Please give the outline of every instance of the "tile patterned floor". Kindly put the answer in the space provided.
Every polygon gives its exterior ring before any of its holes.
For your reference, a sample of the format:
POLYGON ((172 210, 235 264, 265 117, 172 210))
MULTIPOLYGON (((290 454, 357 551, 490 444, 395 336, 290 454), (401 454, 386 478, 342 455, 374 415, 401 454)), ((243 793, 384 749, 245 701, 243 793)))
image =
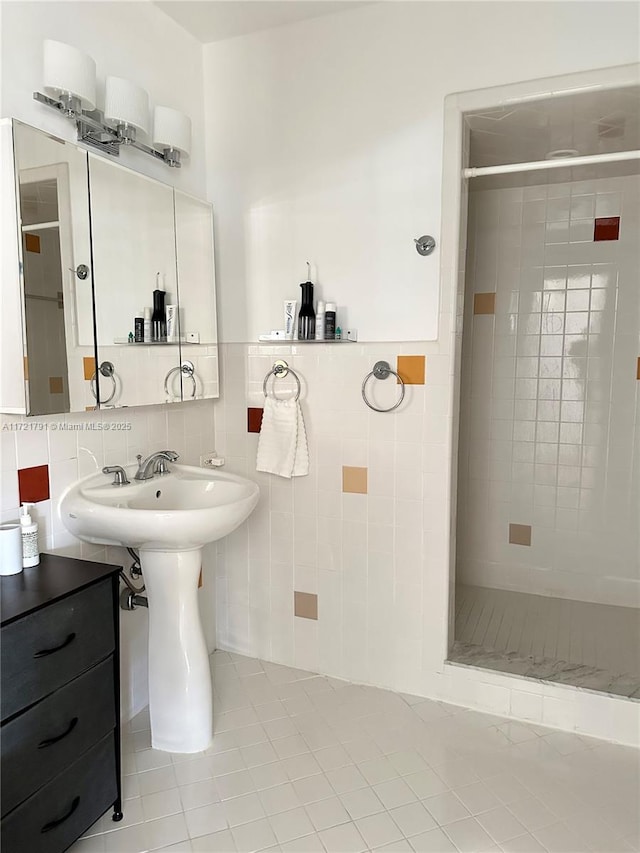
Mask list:
POLYGON ((456 602, 455 645, 449 657, 452 661, 590 689, 640 699, 640 609, 555 598, 484 587, 458 584, 456 588, 456 602))
POLYGON ((143 712, 127 725, 123 745, 125 818, 119 825, 104 815, 72 849, 73 853, 140 853, 153 850, 199 853, 250 853, 257 850, 296 853, 358 853, 364 851, 459 853, 545 853, 640 851, 640 753, 634 749, 493 716, 437 702, 361 686, 223 652, 211 656, 215 709, 215 738, 210 750, 194 756, 174 755, 150 749, 148 714, 143 712))

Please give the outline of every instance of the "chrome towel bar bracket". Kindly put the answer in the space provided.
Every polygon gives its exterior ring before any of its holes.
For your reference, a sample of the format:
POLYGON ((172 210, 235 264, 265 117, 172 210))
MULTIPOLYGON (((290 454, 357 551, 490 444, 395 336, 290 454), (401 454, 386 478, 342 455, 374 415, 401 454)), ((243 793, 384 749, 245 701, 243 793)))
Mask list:
POLYGON ((193 384, 192 388, 191 399, 194 399, 196 394, 196 388, 195 369, 193 363, 189 361, 185 361, 180 365, 169 370, 164 381, 164 391, 167 398, 170 396, 168 385, 169 379, 174 373, 179 372, 184 376, 190 378, 193 384))
POLYGON ((293 369, 289 367, 286 361, 282 360, 278 360, 274 364, 272 368, 265 377, 263 383, 263 392, 265 397, 269 397, 267 384, 270 377, 274 375, 274 378, 284 378, 290 372, 295 380, 297 388, 294 400, 299 400, 301 392, 301 385, 299 377, 293 369))
POLYGON ((110 378, 113 384, 111 393, 106 399, 98 401, 100 404, 105 405, 111 401, 115 395, 117 390, 117 385, 115 377, 115 369, 113 364, 108 361, 104 361, 99 366, 97 371, 93 375, 90 381, 90 385, 91 391, 97 402, 98 398, 96 383, 97 372, 99 372, 102 376, 110 378))
POLYGON ((372 371, 367 374, 362 384, 362 397, 366 405, 373 411, 384 413, 393 411, 399 407, 403 401, 405 394, 405 384, 400 375, 390 367, 389 363, 385 361, 379 361, 375 363, 372 371), (366 388, 368 380, 372 377, 381 380, 386 380, 390 375, 394 375, 397 379, 400 385, 400 395, 395 404, 388 408, 380 408, 373 405, 368 399, 366 395, 366 388))

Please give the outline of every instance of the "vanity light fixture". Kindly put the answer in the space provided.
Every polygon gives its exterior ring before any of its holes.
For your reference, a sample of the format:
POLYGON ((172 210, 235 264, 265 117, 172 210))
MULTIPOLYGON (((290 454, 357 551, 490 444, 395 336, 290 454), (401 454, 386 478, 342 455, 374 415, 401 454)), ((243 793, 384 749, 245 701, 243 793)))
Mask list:
POLYGON ((167 107, 156 107, 154 126, 154 148, 138 140, 138 132, 147 134, 149 130, 149 101, 147 92, 136 84, 119 77, 106 77, 104 112, 96 108, 96 66, 94 60, 73 46, 52 40, 44 40, 44 93, 34 91, 33 99, 58 111, 76 123, 78 140, 93 146, 105 153, 118 157, 122 145, 130 146, 164 162, 171 167, 180 168, 181 156, 189 153, 191 138, 191 122, 188 116, 167 107))
POLYGON ((136 134, 139 131, 147 135, 149 128, 149 101, 148 92, 130 81, 120 77, 108 76, 106 80, 104 117, 106 122, 114 124, 124 144, 133 144, 136 140, 136 134))
POLYGON ((154 121, 153 142, 155 146, 163 151, 165 159, 171 165, 179 166, 181 155, 189 155, 191 143, 191 121, 189 117, 178 111, 165 106, 156 106, 154 112, 154 121))
POLYGON ((74 47, 55 40, 44 40, 43 69, 44 91, 55 97, 61 105, 59 108, 70 117, 83 110, 94 110, 96 103, 96 66, 93 59, 74 47))

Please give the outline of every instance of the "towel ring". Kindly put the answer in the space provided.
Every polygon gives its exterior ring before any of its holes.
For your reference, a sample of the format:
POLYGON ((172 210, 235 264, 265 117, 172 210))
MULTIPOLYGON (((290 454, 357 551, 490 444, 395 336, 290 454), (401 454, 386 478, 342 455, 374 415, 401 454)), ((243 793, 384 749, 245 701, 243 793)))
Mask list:
MULTIPOLYGON (((263 382, 263 392, 265 397, 268 397, 267 384, 270 376, 274 375, 274 378, 283 378, 290 372, 296 382, 297 388, 294 400, 299 400, 301 392, 301 385, 300 380, 295 371, 283 360, 277 360, 274 364, 272 369, 266 375, 263 382)), ((275 397, 275 393, 273 398, 280 399, 275 397)))
POLYGON ((403 401, 405 394, 405 383, 399 374, 391 368, 387 361, 379 361, 374 366, 373 370, 367 374, 362 384, 362 397, 367 406, 374 411, 383 413, 392 411, 399 407, 403 401), (366 392, 366 386, 368 381, 372 376, 381 380, 386 380, 391 374, 395 375, 400 385, 400 396, 396 403, 389 408, 379 408, 375 406, 367 399, 366 392))
POLYGON ((170 369, 167 374, 164 381, 164 390, 166 397, 170 396, 168 385, 170 377, 176 372, 180 372, 183 376, 188 377, 192 380, 193 386, 192 388, 191 399, 195 399, 196 389, 195 369, 193 363, 189 361, 185 361, 180 365, 170 369))
POLYGON ((113 386, 111 393, 106 399, 99 401, 99 403, 105 405, 111 401, 115 395, 117 390, 117 385, 115 377, 115 369, 113 364, 108 361, 104 361, 100 365, 91 378, 90 383, 91 392, 98 403, 98 395, 96 385, 96 379, 98 371, 103 377, 108 377, 112 380, 113 386))

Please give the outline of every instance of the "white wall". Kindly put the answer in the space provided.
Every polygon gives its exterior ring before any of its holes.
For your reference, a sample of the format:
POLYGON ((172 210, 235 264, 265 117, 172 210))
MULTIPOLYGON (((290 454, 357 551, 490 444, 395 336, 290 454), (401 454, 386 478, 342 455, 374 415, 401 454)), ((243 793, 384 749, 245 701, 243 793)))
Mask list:
POLYGON ((202 48, 199 42, 151 3, 142 2, 20 2, 2 3, 0 66, 0 116, 17 118, 62 138, 76 141, 75 125, 50 109, 32 100, 33 91, 42 91, 42 41, 51 38, 71 44, 92 56, 97 64, 98 106, 104 103, 104 81, 107 74, 128 78, 147 89, 152 104, 163 104, 180 110, 191 117, 193 128, 193 145, 191 160, 181 169, 171 169, 155 159, 134 150, 124 151, 118 161, 141 172, 200 196, 204 195, 205 167, 202 107, 203 103, 202 48))
MULTIPOLYGON (((67 140, 75 141, 75 126, 32 99, 32 92, 42 88, 42 39, 51 38, 73 44, 96 59, 100 93, 106 73, 127 77, 148 89, 152 103, 166 104, 190 114, 193 124, 193 155, 181 170, 171 169, 141 152, 126 151, 117 162, 201 197, 206 189, 202 105, 202 46, 150 2, 1 3, 0 115, 19 119, 67 140)), ((18 468, 48 464, 52 498, 37 504, 35 514, 40 523, 40 549, 130 565, 129 557, 122 549, 103 549, 79 543, 62 527, 56 514, 59 496, 69 483, 106 465, 134 462, 137 453, 147 454, 164 446, 177 450, 184 461, 197 465, 199 454, 213 449, 213 402, 206 402, 165 407, 127 409, 119 413, 94 413, 51 418, 0 418, 0 427, 13 423, 41 424, 38 431, 0 432, 1 520, 18 517, 18 468), (131 430, 100 432, 91 429, 98 421, 131 422, 131 430), (58 426, 59 422, 69 424, 69 430, 58 426)), ((121 615, 122 710, 126 720, 148 703, 147 676, 147 613, 141 610, 121 615)), ((205 555, 205 583, 200 595, 205 631, 210 649, 214 645, 213 586, 210 552, 205 555)))
MULTIPOLYGON (((638 743, 637 709, 629 702, 442 663, 447 656, 450 525, 455 512, 450 495, 456 389, 456 351, 459 359, 463 278, 457 278, 456 250, 458 226, 455 193, 460 168, 459 121, 449 138, 447 215, 440 225, 444 97, 449 92, 637 60, 636 13, 632 7, 606 4, 387 3, 214 45, 205 48, 205 71, 209 189, 216 210, 218 277, 221 311, 222 398, 216 409, 216 443, 231 467, 260 481, 261 503, 248 523, 218 546, 218 645, 250 654, 547 724, 638 743), (290 359, 303 378, 303 406, 309 425, 313 473, 292 483, 255 473, 255 437, 246 432, 246 406, 261 406, 263 373, 276 357, 290 359), (336 278, 324 281, 325 262, 315 256, 325 296, 342 269, 350 270, 339 294, 350 307, 349 322, 371 336, 396 338, 398 345, 261 347, 241 344, 280 324, 281 300, 292 293, 303 272, 297 267, 317 245, 329 259, 336 278), (441 284, 438 341, 424 342, 430 325, 423 293, 414 293, 406 311, 389 304, 403 283, 357 272, 362 246, 340 233, 327 213, 341 205, 345 175, 359 184, 347 224, 373 219, 374 250, 391 242, 391 261, 402 267, 405 242, 427 231, 442 239, 442 270, 437 255, 422 260, 428 282, 441 284), (426 384, 411 388, 406 407, 390 415, 372 415, 361 401, 359 383, 377 358, 398 353, 426 355, 426 384), (366 495, 340 493, 341 465, 368 467, 374 488, 366 495), (318 592, 318 622, 294 617, 292 590, 318 592)), ((526 92, 502 85, 487 95, 489 105, 526 92)), ((580 84, 579 79, 535 84, 542 93, 580 84)))
POLYGON ((335 299, 342 310, 339 325, 358 327, 361 340, 426 340, 436 336, 439 249, 429 259, 417 256, 412 239, 428 232, 439 241, 442 156, 443 98, 451 92, 636 61, 638 57, 638 8, 631 3, 571 3, 393 2, 374 5, 205 46, 204 59, 208 183, 216 214, 222 340, 228 342, 256 341, 259 333, 282 326, 282 299, 300 296, 298 285, 306 276, 305 260, 313 261, 322 298, 335 299))
POLYGON ((464 583, 622 606, 640 606, 640 575, 637 524, 640 488, 637 359, 640 306, 637 278, 640 255, 638 219, 640 177, 631 176, 470 192, 459 471, 457 579, 464 583), (619 240, 594 241, 594 217, 620 216, 619 240), (531 546, 509 544, 509 523, 531 526, 531 546), (495 293, 495 313, 473 313, 474 295, 495 293))

